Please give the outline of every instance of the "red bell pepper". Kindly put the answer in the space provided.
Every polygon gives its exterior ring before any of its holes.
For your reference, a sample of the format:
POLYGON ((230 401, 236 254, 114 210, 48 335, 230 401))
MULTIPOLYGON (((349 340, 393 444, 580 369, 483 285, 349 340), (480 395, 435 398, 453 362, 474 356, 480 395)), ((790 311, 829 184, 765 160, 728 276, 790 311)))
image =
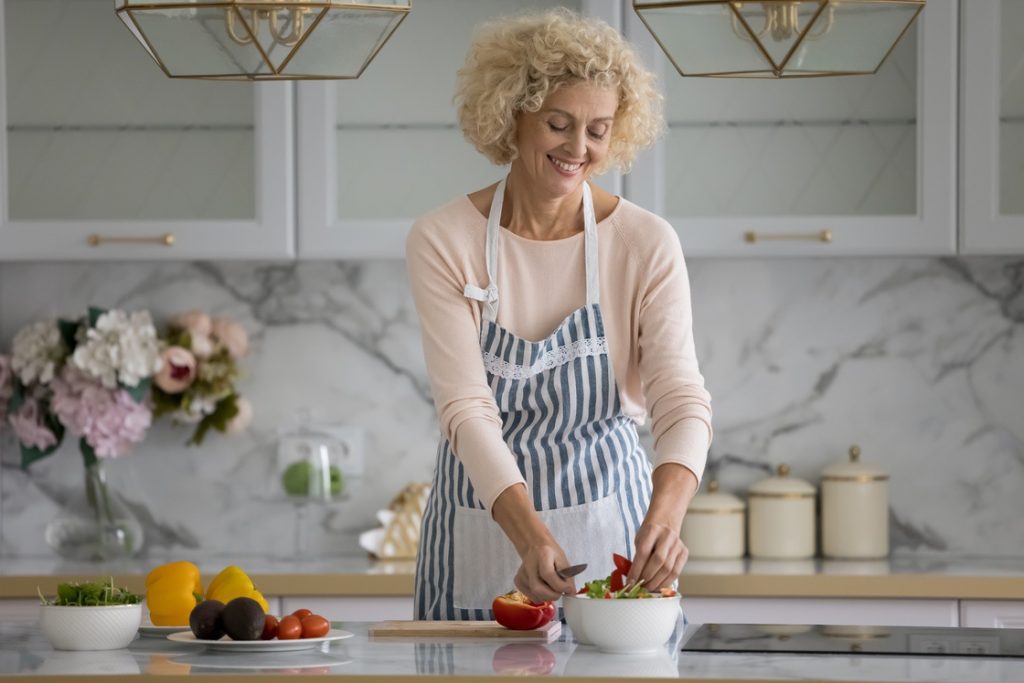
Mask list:
POLYGON ((623 572, 618 569, 616 569, 611 572, 609 583, 609 587, 612 592, 616 592, 622 590, 624 587, 624 580, 625 576, 623 572))
POLYGON ((631 569, 632 563, 629 559, 616 553, 613 553, 613 561, 616 568, 623 575, 627 575, 631 569))
POLYGON ((549 601, 534 603, 519 591, 512 591, 493 599, 492 608, 496 621, 504 627, 514 630, 528 630, 537 628, 546 624, 554 617, 556 609, 553 603, 549 601))

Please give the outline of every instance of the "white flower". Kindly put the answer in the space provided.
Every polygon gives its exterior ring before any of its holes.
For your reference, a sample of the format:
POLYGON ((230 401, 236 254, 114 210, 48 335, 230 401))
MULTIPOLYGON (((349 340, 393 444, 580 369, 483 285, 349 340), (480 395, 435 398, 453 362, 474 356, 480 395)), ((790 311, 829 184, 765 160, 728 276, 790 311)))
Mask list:
POLYGON ((216 410, 216 401, 212 399, 196 395, 191 397, 187 409, 183 408, 176 411, 173 415, 174 421, 186 424, 192 424, 197 423, 203 419, 206 415, 211 414, 216 410))
POLYGON ((19 330, 15 336, 12 345, 11 367, 23 385, 28 385, 36 381, 47 385, 53 378, 57 367, 67 353, 57 322, 52 319, 33 323, 19 330))
POLYGON ((84 341, 77 346, 72 357, 72 364, 88 376, 92 377, 108 388, 115 388, 119 381, 123 386, 132 387, 157 372, 161 366, 157 334, 150 315, 146 310, 129 313, 116 309, 105 312, 97 319, 95 327, 88 329, 84 341))

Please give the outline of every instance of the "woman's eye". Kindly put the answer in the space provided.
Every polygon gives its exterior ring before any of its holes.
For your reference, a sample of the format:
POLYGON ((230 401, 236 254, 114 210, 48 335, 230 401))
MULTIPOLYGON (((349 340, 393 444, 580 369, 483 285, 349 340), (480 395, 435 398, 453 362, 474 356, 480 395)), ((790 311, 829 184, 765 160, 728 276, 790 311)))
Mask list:
POLYGON ((592 131, 588 131, 591 136, 592 137, 597 140, 601 140, 605 137, 606 131, 597 132, 590 130, 592 131))
POLYGON ((554 131, 559 132, 563 132, 567 130, 567 126, 557 126, 557 125, 553 123, 548 123, 549 127, 554 131))

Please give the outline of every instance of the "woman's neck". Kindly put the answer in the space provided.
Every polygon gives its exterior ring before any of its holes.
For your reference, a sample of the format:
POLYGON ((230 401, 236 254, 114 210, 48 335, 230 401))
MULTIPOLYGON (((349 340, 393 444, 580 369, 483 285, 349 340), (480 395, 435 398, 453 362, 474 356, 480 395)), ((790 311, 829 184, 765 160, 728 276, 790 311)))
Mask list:
POLYGON ((569 195, 559 196, 548 196, 533 188, 528 178, 521 174, 517 174, 514 166, 507 181, 501 219, 501 224, 514 233, 527 239, 538 240, 554 240, 571 236, 583 231, 582 194, 582 186, 569 195))

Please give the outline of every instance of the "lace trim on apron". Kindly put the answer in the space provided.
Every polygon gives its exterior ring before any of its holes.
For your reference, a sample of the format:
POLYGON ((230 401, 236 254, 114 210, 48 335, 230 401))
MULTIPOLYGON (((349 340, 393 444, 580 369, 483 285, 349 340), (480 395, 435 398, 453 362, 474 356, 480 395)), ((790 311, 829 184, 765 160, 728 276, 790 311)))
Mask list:
POLYGON ((542 353, 536 361, 530 365, 522 365, 511 363, 490 352, 483 353, 483 360, 485 368, 488 372, 496 376, 511 380, 520 380, 532 377, 542 372, 559 366, 578 358, 608 354, 608 345, 605 337, 597 337, 579 340, 571 344, 555 348, 542 353))

